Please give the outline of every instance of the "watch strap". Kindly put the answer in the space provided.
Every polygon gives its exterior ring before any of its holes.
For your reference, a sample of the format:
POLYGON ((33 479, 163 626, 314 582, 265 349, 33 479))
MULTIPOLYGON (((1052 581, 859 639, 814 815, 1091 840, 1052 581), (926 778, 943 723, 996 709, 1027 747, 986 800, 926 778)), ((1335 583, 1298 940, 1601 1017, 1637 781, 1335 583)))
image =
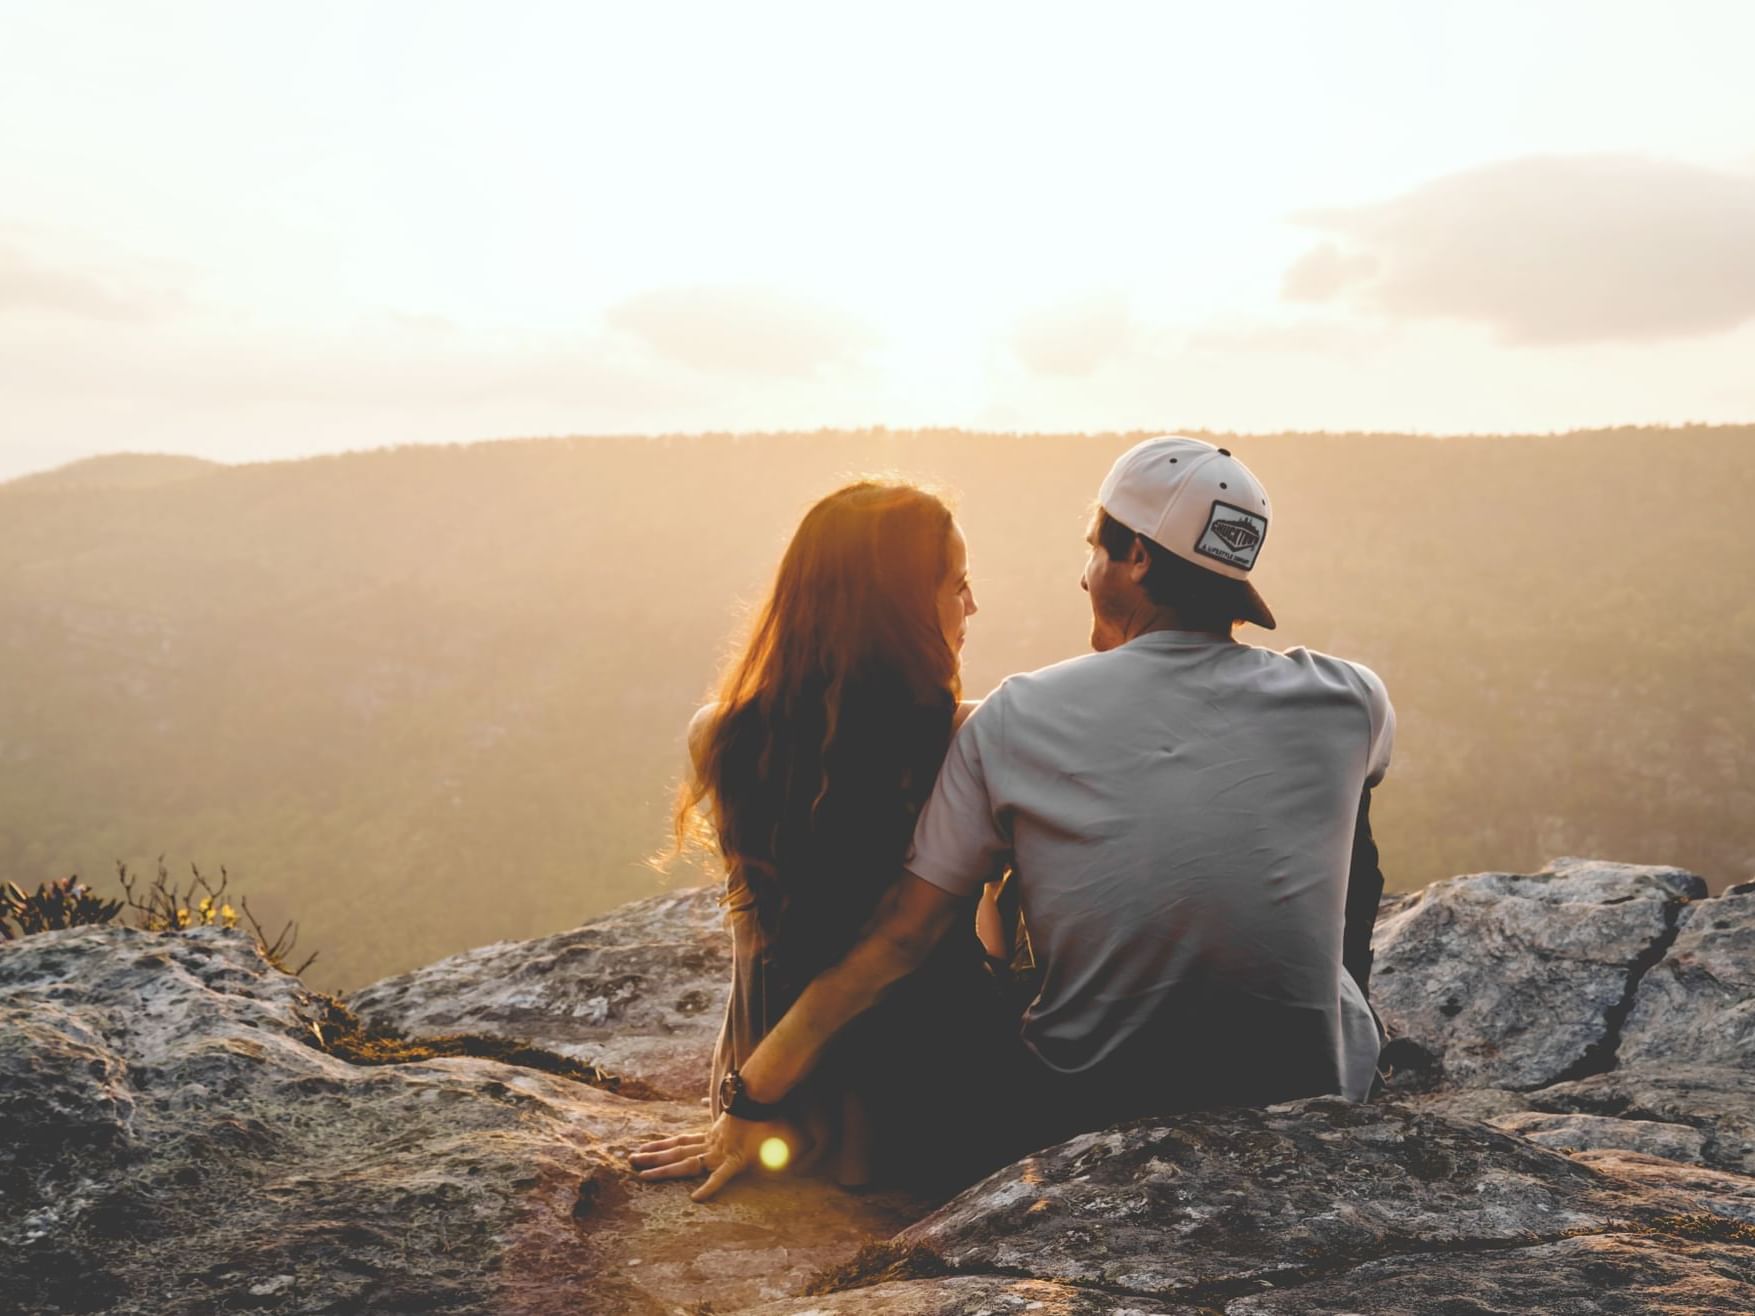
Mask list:
POLYGON ((783 1103, 765 1103, 757 1101, 746 1092, 741 1075, 734 1069, 727 1073, 721 1087, 721 1109, 736 1118, 753 1122, 764 1122, 778 1119, 783 1111, 783 1103))

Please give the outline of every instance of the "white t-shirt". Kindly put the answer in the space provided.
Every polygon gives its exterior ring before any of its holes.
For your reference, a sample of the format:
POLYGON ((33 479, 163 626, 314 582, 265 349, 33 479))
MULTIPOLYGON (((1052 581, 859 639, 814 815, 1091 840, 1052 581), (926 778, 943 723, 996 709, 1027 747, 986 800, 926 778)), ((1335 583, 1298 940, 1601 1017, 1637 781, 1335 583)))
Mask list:
POLYGON ((1046 1065, 1070 1074, 1096 1065, 1181 991, 1231 994, 1312 1019, 1312 1045, 1333 1056, 1339 1089, 1357 1100, 1369 1089, 1379 1038, 1363 997, 1341 963, 1346 888, 1359 800, 1388 766, 1395 718, 1382 680, 1362 665, 1299 648, 1280 653, 1206 633, 1157 630, 1112 650, 1009 678, 974 711, 956 736, 916 830, 906 868, 939 888, 965 897, 1012 866, 1043 982, 1023 1021, 1023 1039, 1046 1065))

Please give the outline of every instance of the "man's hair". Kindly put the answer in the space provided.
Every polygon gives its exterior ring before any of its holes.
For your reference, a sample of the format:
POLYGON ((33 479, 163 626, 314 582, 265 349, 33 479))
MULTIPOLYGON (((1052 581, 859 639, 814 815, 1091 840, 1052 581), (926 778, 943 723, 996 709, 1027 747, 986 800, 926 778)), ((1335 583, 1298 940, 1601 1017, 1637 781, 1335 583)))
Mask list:
POLYGON ((1222 630, 1245 618, 1247 610, 1238 582, 1184 559, 1143 534, 1138 533, 1099 507, 1097 511, 1096 539, 1108 556, 1117 560, 1127 556, 1135 538, 1144 545, 1151 563, 1141 584, 1149 599, 1160 607, 1174 607, 1185 627, 1201 630, 1222 630))

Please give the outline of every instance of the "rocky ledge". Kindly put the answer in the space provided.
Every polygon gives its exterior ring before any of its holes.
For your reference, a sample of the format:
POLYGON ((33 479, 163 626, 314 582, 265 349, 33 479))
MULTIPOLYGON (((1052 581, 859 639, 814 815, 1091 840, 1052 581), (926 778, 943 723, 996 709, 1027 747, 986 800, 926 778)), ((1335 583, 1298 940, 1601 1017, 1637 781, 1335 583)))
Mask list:
POLYGON ((1392 904, 1379 922, 1374 996, 1392 1034, 1383 1099, 1362 1106, 1331 1099, 1136 1122, 1042 1150, 942 1204, 845 1193, 809 1180, 762 1179, 697 1209, 678 1185, 641 1185, 624 1167, 635 1142, 701 1125, 700 1098, 729 960, 712 892, 658 896, 554 938, 484 947, 330 1002, 266 963, 239 933, 148 934, 106 927, 36 935, 0 948, 0 1310, 40 1312, 589 1312, 1208 1313, 1750 1312, 1755 1294, 1755 900, 1676 870, 1563 859, 1538 874, 1459 877, 1392 904))

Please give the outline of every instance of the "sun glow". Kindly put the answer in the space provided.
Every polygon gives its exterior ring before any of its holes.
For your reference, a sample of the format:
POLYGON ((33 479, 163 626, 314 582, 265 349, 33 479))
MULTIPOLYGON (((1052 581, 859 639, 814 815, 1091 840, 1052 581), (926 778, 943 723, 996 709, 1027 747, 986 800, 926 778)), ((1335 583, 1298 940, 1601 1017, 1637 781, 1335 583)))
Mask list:
POLYGON ((791 1159, 791 1151, 787 1143, 780 1137, 770 1137, 761 1144, 758 1155, 762 1164, 767 1169, 777 1171, 786 1168, 791 1159))
POLYGON ((172 8, 26 0, 8 7, 0 53, 0 108, 34 129, 0 138, 0 386, 8 391, 0 477, 122 446, 249 461, 360 446, 520 435, 926 426, 1074 430, 1174 427, 1484 430, 1747 417, 1754 314, 1745 292, 1750 88, 1741 56, 1755 40, 1755 7, 1710 0, 1670 23, 1629 2, 1479 0, 1466 15, 1375 0, 1324 5, 1027 7, 897 0, 880 11, 773 0, 728 7, 470 3, 277 6, 190 0, 172 8), (1570 256, 1538 282, 1519 277, 1529 243, 1570 256), (1692 254, 1693 303, 1671 288, 1664 250, 1692 254), (1606 226, 1590 180, 1607 167, 1621 220, 1606 226), (1594 315, 1603 284, 1620 290, 1612 324, 1594 315))

